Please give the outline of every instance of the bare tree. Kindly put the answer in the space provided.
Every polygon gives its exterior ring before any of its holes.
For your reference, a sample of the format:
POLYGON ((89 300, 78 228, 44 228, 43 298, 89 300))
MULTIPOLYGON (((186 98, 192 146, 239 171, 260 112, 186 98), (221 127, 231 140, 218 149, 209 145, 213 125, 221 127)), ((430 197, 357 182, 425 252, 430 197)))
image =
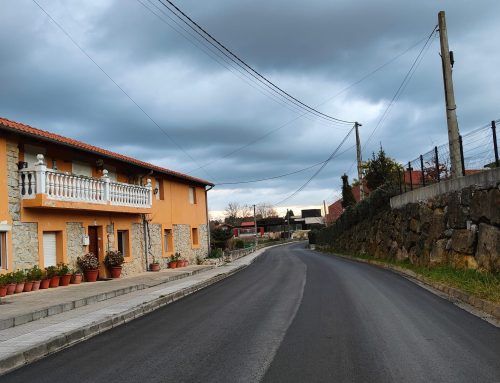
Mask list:
POLYGON ((263 203, 256 206, 256 213, 257 217, 264 218, 273 217, 277 217, 278 215, 276 210, 271 204, 267 203, 263 203))

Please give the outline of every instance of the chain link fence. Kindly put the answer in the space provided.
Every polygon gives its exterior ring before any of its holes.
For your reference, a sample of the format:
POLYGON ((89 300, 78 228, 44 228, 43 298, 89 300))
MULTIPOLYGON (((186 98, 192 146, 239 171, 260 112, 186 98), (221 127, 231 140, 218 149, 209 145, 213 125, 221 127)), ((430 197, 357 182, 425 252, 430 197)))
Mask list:
MULTIPOLYGON (((461 175, 473 174, 491 168, 499 166, 498 143, 496 128, 500 122, 500 118, 488 124, 478 128, 464 135, 459 137, 459 144, 462 161, 462 169, 458 169, 461 175)), ((451 164, 449 148, 449 144, 444 144, 436 147, 403 165, 403 170, 399 175, 400 194, 402 193, 451 178, 451 164)))

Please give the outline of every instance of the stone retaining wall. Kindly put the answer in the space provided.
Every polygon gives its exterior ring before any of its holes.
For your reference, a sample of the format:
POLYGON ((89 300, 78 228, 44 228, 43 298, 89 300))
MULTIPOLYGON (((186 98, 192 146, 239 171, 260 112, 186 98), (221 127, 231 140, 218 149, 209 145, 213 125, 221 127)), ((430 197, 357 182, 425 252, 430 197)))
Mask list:
POLYGON ((500 182, 495 185, 487 187, 471 186, 416 203, 410 203, 400 208, 388 210, 345 231, 328 244, 337 250, 352 253, 365 253, 377 258, 405 260, 409 259, 411 263, 421 265, 448 264, 455 267, 468 268, 500 272, 500 182))

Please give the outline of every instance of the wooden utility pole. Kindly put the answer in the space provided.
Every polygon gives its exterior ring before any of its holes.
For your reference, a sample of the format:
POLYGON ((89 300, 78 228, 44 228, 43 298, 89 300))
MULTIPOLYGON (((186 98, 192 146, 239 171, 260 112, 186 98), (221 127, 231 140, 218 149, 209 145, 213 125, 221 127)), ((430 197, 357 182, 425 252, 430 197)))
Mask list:
POLYGON ((360 184, 360 199, 363 200, 364 198, 364 191, 362 175, 362 165, 361 152, 361 148, 359 134, 359 127, 362 126, 362 125, 355 121, 356 146, 357 158, 358 180, 360 184))
POLYGON ((459 131, 457 119, 452 76, 452 65, 448 43, 445 15, 445 11, 440 11, 438 15, 438 20, 440 39, 442 65, 446 107, 448 132, 451 167, 451 174, 452 178, 457 178, 461 176, 462 164, 459 142, 459 131))

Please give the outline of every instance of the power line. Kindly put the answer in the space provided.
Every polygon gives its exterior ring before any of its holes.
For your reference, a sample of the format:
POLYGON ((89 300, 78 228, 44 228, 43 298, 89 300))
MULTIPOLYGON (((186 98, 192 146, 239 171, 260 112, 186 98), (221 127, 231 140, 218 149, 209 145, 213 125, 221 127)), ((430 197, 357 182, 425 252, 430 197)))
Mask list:
MULTIPOLYGON (((111 81, 133 104, 166 136, 176 146, 188 157, 195 163, 199 165, 197 161, 179 144, 174 140, 172 136, 155 121, 133 98, 110 76, 86 51, 56 20, 35 0, 32 0, 45 15, 57 26, 59 30, 63 32, 66 36, 88 59, 111 81)), ((205 171, 209 177, 214 179, 216 178, 212 177, 205 169, 205 171)))
POLYGON ((274 204, 275 206, 280 205, 284 202, 292 198, 304 189, 326 166, 335 156, 338 151, 352 133, 354 130, 354 126, 343 139, 337 147, 330 156, 322 165, 307 181, 291 194, 285 198, 274 204))
POLYGON ((165 0, 170 6, 170 7, 160 0, 157 1, 172 13, 213 46, 220 51, 227 57, 241 67, 253 77, 273 91, 290 102, 318 117, 323 118, 331 122, 346 124, 352 124, 353 122, 337 118, 323 113, 299 100, 278 86, 248 64, 237 55, 230 50, 183 11, 170 0, 165 0))
POLYGON ((240 184, 255 183, 264 181, 277 179, 281 178, 300 173, 326 163, 332 159, 341 155, 355 147, 356 146, 351 146, 337 155, 332 158, 328 158, 328 159, 298 170, 291 172, 275 176, 264 178, 252 180, 240 181, 228 182, 218 183, 214 186, 229 185, 235 185, 240 184))

